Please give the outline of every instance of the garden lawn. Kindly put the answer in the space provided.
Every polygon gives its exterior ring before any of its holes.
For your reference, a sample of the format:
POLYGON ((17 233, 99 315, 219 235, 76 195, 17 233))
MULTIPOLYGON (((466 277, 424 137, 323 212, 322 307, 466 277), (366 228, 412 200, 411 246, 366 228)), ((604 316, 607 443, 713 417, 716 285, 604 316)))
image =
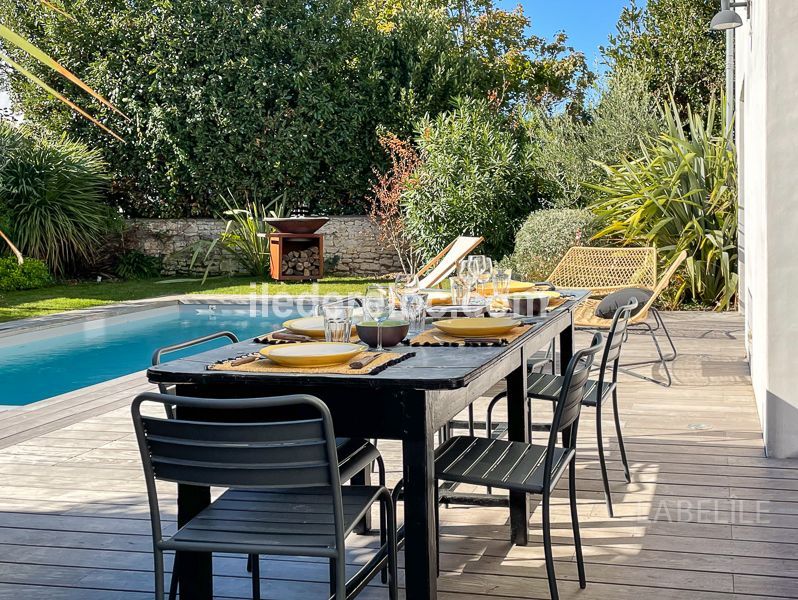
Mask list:
MULTIPOLYGON (((253 292, 252 277, 218 277, 208 279, 204 284, 198 279, 160 279, 97 283, 87 282, 60 285, 32 290, 0 293, 0 322, 37 316, 127 301, 183 294, 205 294, 248 295, 253 292)), ((268 294, 335 294, 364 293, 367 284, 374 279, 351 277, 328 277, 317 283, 295 282, 269 282, 267 289, 268 294)), ((257 286, 257 293, 261 293, 263 288, 257 286)))

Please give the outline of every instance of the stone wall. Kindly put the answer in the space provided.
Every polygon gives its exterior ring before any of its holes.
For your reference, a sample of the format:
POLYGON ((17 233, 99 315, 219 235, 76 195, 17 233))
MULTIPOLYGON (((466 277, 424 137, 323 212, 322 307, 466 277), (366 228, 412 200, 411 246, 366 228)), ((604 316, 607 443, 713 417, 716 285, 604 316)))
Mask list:
MULTIPOLYGON (((134 219, 129 222, 128 245, 152 256, 163 258, 163 275, 197 274, 205 272, 206 264, 204 258, 208 242, 216 239, 224 228, 224 221, 211 219, 134 219), (199 247, 201 248, 195 266, 191 268, 192 258, 199 247)), ((333 217, 319 232, 325 234, 324 245, 327 274, 360 275, 378 275, 401 270, 396 255, 377 241, 377 227, 365 216, 333 217), (334 265, 333 272, 328 270, 334 265)), ((211 265, 210 274, 244 273, 233 257, 215 249, 207 262, 211 265)))

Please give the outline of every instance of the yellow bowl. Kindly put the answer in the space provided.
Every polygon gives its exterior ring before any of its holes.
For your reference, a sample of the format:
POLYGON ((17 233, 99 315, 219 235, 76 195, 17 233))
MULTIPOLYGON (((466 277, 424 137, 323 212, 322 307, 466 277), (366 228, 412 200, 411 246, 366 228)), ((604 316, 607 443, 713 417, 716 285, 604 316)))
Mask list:
MULTIPOLYGON (((324 324, 324 316, 314 316, 312 317, 304 317, 289 320, 283 323, 283 327, 296 334, 322 339, 325 337, 324 324)), ((353 322, 352 329, 352 334, 356 334, 356 329, 353 322)))
POLYGON ((297 367, 316 367, 336 365, 346 362, 366 350, 364 346, 358 344, 327 342, 310 342, 269 346, 260 350, 261 354, 279 365, 297 367))
POLYGON ((513 319, 500 317, 496 318, 477 317, 475 318, 460 318, 437 321, 433 323, 435 327, 448 334, 458 337, 480 337, 498 335, 506 333, 510 331, 519 325, 520 321, 513 319))
POLYGON ((450 304, 452 297, 450 292, 444 290, 432 289, 422 289, 420 292, 427 294, 427 301, 429 306, 434 306, 450 304))

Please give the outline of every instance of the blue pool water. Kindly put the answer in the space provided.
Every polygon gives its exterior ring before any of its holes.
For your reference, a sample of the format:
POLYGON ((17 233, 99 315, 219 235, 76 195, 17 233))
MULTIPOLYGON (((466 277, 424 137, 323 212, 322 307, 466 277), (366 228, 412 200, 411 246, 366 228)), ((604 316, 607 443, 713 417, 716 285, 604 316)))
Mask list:
MULTIPOLYGON (((278 316, 251 317, 248 310, 244 308, 237 310, 219 307, 215 310, 196 306, 190 307, 172 307, 149 312, 152 316, 141 313, 86 323, 77 331, 58 328, 34 335, 34 339, 21 339, 18 344, 11 340, 0 344, 0 405, 23 405, 98 383, 147 368, 155 349, 223 330, 231 331, 243 340, 277 329, 283 321, 296 315, 283 312, 278 316)), ((224 341, 214 341, 200 347, 170 354, 167 360, 223 345, 224 341)))

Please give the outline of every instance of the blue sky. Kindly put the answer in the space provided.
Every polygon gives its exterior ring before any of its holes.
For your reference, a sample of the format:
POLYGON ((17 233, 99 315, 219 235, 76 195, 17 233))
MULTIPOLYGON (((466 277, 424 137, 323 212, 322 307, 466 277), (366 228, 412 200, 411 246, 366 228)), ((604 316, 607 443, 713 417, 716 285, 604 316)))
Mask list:
POLYGON ((602 71, 599 62, 599 46, 606 45, 608 35, 614 32, 617 21, 623 7, 629 4, 629 0, 496 0, 496 4, 503 8, 510 9, 521 3, 525 13, 532 21, 531 33, 549 38, 555 33, 562 30, 568 34, 569 44, 575 48, 584 52, 590 68, 596 71, 602 71))

